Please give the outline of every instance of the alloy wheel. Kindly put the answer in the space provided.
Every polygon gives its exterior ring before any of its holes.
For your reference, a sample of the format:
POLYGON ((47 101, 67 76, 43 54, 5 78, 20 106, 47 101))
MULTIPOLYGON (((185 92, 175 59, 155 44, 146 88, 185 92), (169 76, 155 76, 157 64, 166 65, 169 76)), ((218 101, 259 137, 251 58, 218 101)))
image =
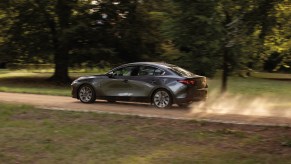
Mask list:
POLYGON ((94 101, 95 101, 94 91, 93 91, 92 87, 91 87, 87 85, 83 86, 82 86, 79 91, 79 97, 80 101, 86 103, 90 103, 94 101))
POLYGON ((153 102, 156 107, 161 108, 165 108, 170 107, 172 102, 171 103, 171 99, 170 95, 167 91, 163 90, 159 90, 156 92, 155 93, 153 97, 153 102))

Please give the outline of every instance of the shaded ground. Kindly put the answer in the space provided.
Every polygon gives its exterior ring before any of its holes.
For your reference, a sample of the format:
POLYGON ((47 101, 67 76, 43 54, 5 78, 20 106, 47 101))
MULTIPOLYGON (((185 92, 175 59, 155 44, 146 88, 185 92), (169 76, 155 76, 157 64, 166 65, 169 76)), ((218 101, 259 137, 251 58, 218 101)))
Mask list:
POLYGON ((239 113, 232 112, 231 114, 223 113, 209 113, 207 108, 204 112, 201 108, 197 109, 196 110, 194 106, 192 110, 186 109, 182 109, 177 107, 173 107, 172 109, 163 110, 159 110, 150 106, 149 104, 138 104, 119 102, 121 103, 108 103, 104 101, 97 101, 93 104, 85 104, 81 103, 77 100, 69 97, 60 96, 56 96, 38 95, 30 94, 8 93, 0 92, 0 101, 5 102, 15 103, 22 104, 27 104, 35 106, 41 108, 59 110, 87 111, 106 113, 114 113, 126 115, 134 115, 146 117, 169 118, 175 119, 208 121, 215 122, 231 123, 242 124, 265 125, 279 126, 291 126, 291 119, 290 115, 280 115, 283 114, 279 111, 274 110, 269 116, 265 116, 243 115, 239 113))
MULTIPOLYGON (((59 111, 35 109, 29 106, 15 105, 7 105, 0 103, 0 163, 116 163, 203 163, 219 163, 223 164, 244 163, 279 163, 286 164, 291 162, 291 132, 289 127, 272 127, 245 125, 224 124, 218 123, 200 122, 189 120, 179 120, 155 118, 147 118, 132 116, 125 116, 110 114, 98 114, 90 112, 81 112, 59 111)), ((122 111, 125 106, 131 107, 131 105, 118 104, 122 111)), ((52 98, 61 98, 59 97, 49 97, 52 98)))

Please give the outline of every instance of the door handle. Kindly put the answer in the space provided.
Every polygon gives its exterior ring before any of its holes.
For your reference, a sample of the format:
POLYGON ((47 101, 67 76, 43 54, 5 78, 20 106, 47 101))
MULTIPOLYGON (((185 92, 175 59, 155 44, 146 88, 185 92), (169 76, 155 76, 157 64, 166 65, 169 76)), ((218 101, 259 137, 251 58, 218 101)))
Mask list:
POLYGON ((154 80, 151 81, 152 85, 153 84, 157 82, 154 80))

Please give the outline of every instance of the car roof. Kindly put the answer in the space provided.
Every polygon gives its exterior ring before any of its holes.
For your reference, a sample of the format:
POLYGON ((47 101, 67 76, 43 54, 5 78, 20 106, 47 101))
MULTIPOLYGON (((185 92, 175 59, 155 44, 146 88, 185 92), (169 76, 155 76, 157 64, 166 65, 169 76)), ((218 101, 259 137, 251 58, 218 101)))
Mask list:
POLYGON ((133 65, 150 65, 154 66, 169 67, 173 67, 174 65, 162 62, 136 62, 132 63, 125 64, 122 66, 133 65))

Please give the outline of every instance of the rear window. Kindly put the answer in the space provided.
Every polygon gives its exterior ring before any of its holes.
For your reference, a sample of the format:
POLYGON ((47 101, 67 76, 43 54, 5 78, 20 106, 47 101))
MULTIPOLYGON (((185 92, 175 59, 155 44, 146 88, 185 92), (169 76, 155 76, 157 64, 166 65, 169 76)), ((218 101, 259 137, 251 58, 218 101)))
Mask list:
POLYGON ((177 66, 172 66, 174 67, 169 67, 169 69, 175 73, 180 76, 186 77, 190 77, 195 75, 191 72, 177 66))

